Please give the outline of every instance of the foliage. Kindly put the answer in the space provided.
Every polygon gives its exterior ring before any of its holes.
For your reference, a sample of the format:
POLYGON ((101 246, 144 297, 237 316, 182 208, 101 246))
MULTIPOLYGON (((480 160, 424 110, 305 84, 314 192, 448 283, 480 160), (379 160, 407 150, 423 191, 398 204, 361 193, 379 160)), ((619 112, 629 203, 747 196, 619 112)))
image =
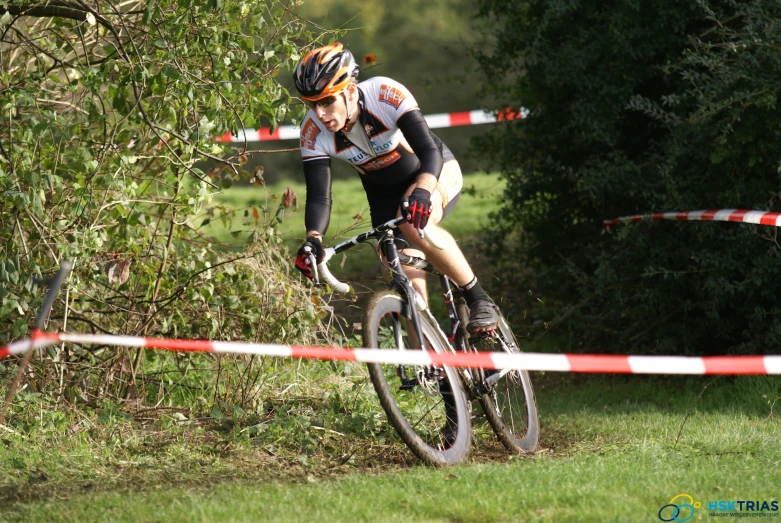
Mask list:
POLYGON ((377 76, 389 76, 409 86, 426 113, 476 109, 474 96, 479 86, 477 79, 465 72, 476 67, 468 46, 475 40, 470 34, 470 14, 474 8, 472 2, 461 0, 403 0, 392 3, 377 2, 370 4, 360 0, 322 0, 305 3, 301 8, 301 14, 331 27, 337 27, 347 31, 340 39, 353 53, 361 68, 361 79, 377 76))
MULTIPOLYGON (((75 263, 75 270, 53 313, 49 329, 176 337, 272 341, 313 339, 324 305, 288 275, 287 256, 274 226, 283 214, 267 207, 253 208, 243 221, 253 232, 243 253, 227 252, 200 231, 212 219, 211 197, 236 179, 250 177, 242 168, 252 151, 226 152, 212 137, 262 123, 274 126, 292 110, 290 94, 275 79, 278 70, 296 61, 304 50, 300 43, 313 37, 288 1, 158 0, 147 2, 0 2, 0 193, 0 341, 26 335, 44 294, 32 277, 52 273, 64 259, 75 263), (219 167, 205 174, 197 162, 209 159, 219 167)), ((59 365, 40 365, 33 378, 39 388, 49 383, 66 396, 91 401, 106 394, 140 400, 169 383, 167 372, 186 374, 197 369, 191 358, 104 348, 89 352, 63 347, 48 352, 59 365), (142 380, 144 368, 163 379, 142 380)))
POLYGON ((615 229, 613 235, 599 235, 602 219, 643 212, 721 208, 778 209, 780 136, 777 78, 781 65, 781 6, 776 2, 721 0, 677 3, 663 2, 530 1, 519 8, 515 2, 480 0, 482 18, 495 23, 496 46, 481 53, 479 59, 487 79, 486 90, 511 105, 532 109, 528 119, 496 130, 482 145, 497 158, 507 179, 506 204, 491 237, 503 273, 518 275, 513 284, 521 288, 531 285, 546 303, 545 319, 570 326, 572 338, 593 349, 671 352, 776 351, 781 338, 777 300, 781 254, 773 229, 715 224, 644 223, 615 229), (534 271, 519 272, 519 264, 534 271))
MULTIPOLYGON (((477 96, 480 86, 480 77, 476 74, 477 64, 469 47, 477 40, 471 24, 475 8, 473 0, 404 0, 392 2, 367 2, 363 0, 319 0, 304 2, 298 12, 315 24, 338 29, 343 33, 338 37, 354 55, 360 67, 360 80, 378 76, 387 76, 401 82, 410 89, 424 114, 474 110, 481 107, 477 96)), ((476 171, 482 167, 482 162, 469 153, 470 137, 486 132, 488 126, 479 125, 438 129, 434 131, 451 150, 459 161, 464 172, 476 171)), ((266 170, 266 179, 272 183, 293 178, 303 181, 300 154, 296 153, 259 157, 266 170)), ((334 160, 331 167, 335 178, 355 178, 355 171, 344 162, 334 160)), ((285 70, 280 73, 279 81, 292 90, 292 72, 285 70)), ((258 147, 268 149, 288 147, 289 142, 261 142, 258 147)))

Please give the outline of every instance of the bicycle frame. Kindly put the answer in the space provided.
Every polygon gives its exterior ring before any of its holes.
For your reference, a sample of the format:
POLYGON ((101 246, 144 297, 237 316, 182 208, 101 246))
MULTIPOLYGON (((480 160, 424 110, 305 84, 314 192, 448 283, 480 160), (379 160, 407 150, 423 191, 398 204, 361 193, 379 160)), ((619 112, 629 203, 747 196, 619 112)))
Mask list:
MULTIPOLYGON (((393 230, 406 221, 402 216, 385 223, 371 230, 344 241, 332 248, 327 249, 326 262, 331 256, 345 251, 370 239, 376 239, 380 250, 385 258, 391 279, 390 286, 405 297, 410 306, 410 319, 415 333, 422 345, 424 339, 422 332, 419 309, 426 310, 425 302, 412 285, 410 280, 401 266, 411 266, 435 275, 439 277, 450 325, 449 333, 445 337, 454 351, 465 351, 466 346, 459 316, 456 308, 453 291, 449 278, 438 270, 425 259, 409 256, 399 251, 396 245, 393 230)), ((460 373, 464 378, 469 389, 473 389, 474 379, 468 369, 461 369, 460 373)), ((327 274, 327 267, 324 261, 320 266, 322 274, 327 274)))
MULTIPOLYGON (((390 289, 402 299, 402 306, 384 307, 383 311, 393 311, 392 332, 398 349, 426 349, 426 340, 436 343, 440 349, 465 352, 497 349, 504 353, 518 352, 517 341, 503 318, 495 330, 467 337, 459 315, 458 296, 449 279, 424 259, 407 255, 398 251, 393 230, 405 222, 405 218, 397 218, 330 248, 325 249, 325 258, 318 265, 322 278, 337 292, 349 292, 350 287, 332 276, 326 263, 331 257, 369 239, 377 239, 377 249, 384 257, 389 276, 390 289), (450 335, 446 334, 429 309, 424 299, 417 292, 401 266, 408 266, 439 276, 450 324, 450 335), (401 321, 406 321, 408 339, 405 343, 401 321), (490 344, 481 348, 482 340, 489 340, 490 344), (424 329, 429 333, 429 339, 421 335, 424 329)), ((539 437, 539 424, 533 390, 527 372, 517 373, 507 377, 511 370, 495 371, 478 368, 454 368, 431 365, 425 366, 397 365, 396 372, 401 381, 401 390, 413 389, 419 386, 426 392, 435 387, 445 403, 446 420, 454 420, 448 412, 449 405, 445 388, 458 379, 458 401, 478 400, 481 404, 487 420, 502 443, 513 452, 532 452, 537 448, 539 437), (509 424, 504 420, 505 402, 516 404, 515 393, 499 395, 499 381, 504 377, 523 390, 523 411, 516 414, 522 424, 518 430, 513 406, 506 407, 510 413, 509 424), (443 381, 443 372, 450 377, 443 381), (408 370, 414 370, 414 377, 408 370)), ((420 447, 417 433, 406 424, 405 416, 399 413, 395 400, 388 396, 388 385, 383 374, 375 381, 378 370, 370 366, 369 371, 379 395, 387 414, 405 443, 422 458, 439 462, 440 456, 431 457, 423 448, 432 449, 424 442, 420 447)), ((379 348, 378 330, 371 325, 368 329, 372 344, 379 348)), ((367 312, 366 321, 375 321, 377 316, 367 312)), ((429 238, 429 243, 437 247, 435 238, 429 238)))

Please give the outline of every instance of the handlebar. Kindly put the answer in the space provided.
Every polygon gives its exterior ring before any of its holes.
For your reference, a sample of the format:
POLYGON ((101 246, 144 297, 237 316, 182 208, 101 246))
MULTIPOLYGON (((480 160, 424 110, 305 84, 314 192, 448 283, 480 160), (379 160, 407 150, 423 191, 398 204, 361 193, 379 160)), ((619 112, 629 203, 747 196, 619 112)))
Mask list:
MULTIPOLYGON (((332 287, 336 292, 345 293, 350 292, 350 286, 347 284, 338 280, 330 271, 327 265, 328 260, 336 253, 335 248, 326 248, 324 260, 320 264, 316 265, 318 269, 323 281, 332 287)), ((317 283, 317 273, 315 273, 316 281, 317 283)))
MULTIPOLYGON (((320 283, 321 280, 331 286, 334 291, 342 293, 347 293, 351 290, 349 285, 337 279, 330 271, 327 265, 328 262, 333 256, 369 239, 379 237, 387 231, 393 229, 406 222, 405 218, 401 217, 389 221, 365 233, 360 234, 341 243, 333 247, 324 249, 325 253, 323 261, 318 264, 314 255, 311 251, 307 251, 309 256, 310 264, 314 268, 313 273, 315 284, 320 283)), ((443 244, 429 231, 422 229, 417 229, 421 238, 425 238, 433 247, 439 250, 444 250, 443 244)))

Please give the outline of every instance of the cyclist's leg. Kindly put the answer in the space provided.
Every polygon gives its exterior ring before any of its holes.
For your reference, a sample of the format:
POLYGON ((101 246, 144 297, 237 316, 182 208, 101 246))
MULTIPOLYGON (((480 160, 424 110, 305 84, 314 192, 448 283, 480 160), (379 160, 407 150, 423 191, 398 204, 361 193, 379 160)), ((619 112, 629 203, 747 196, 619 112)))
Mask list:
MULTIPOLYGON (((425 271, 409 266, 404 265, 403 268, 415 290, 422 296, 426 304, 428 304, 428 299, 426 277, 425 271)), ((410 248, 406 248, 401 251, 410 256, 422 258, 426 258, 422 252, 418 250, 410 248)))
MULTIPOLYGON (((461 288, 470 310, 468 329, 471 332, 490 331, 496 328, 499 318, 496 308, 489 296, 481 287, 463 253, 451 235, 438 225, 452 209, 459 196, 462 183, 460 168, 454 159, 444 163, 437 188, 432 195, 432 213, 426 230, 437 238, 444 250, 438 250, 420 238, 417 232, 409 223, 401 226, 402 231, 414 246, 418 248, 431 263, 461 288)), ((410 194, 414 188, 412 185, 405 194, 410 194)))
MULTIPOLYGON (((427 259, 459 286, 464 286, 474 279, 474 273, 452 235, 444 229, 438 225, 452 210, 460 195, 462 180, 460 168, 456 160, 449 160, 444 164, 436 190, 432 194, 432 211, 427 228, 443 245, 444 249, 440 251, 424 240, 420 239, 416 230, 409 224, 402 224, 400 230, 417 251, 419 256, 427 259)), ((416 188, 414 184, 404 193, 406 197, 416 188)))
MULTIPOLYGON (((399 216, 399 206, 406 190, 405 186, 391 186, 387 188, 387 193, 380 196, 375 193, 367 194, 371 215, 372 226, 376 227, 399 216)), ((408 266, 402 266, 416 291, 422 296, 427 304, 427 291, 424 271, 408 266)), ((413 248, 409 248, 409 243, 399 229, 394 232, 397 239, 396 243, 402 252, 410 256, 425 258, 422 252, 413 248)), ((387 277, 388 272, 386 266, 381 266, 382 274, 387 277)), ((378 252, 379 255, 384 262, 384 253, 378 252)))

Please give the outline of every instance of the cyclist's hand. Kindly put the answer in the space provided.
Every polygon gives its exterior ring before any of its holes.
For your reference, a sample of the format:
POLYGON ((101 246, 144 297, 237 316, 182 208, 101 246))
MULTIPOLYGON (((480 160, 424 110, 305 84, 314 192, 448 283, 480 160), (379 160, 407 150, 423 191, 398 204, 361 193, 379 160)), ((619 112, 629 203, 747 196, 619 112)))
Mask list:
POLYGON ((316 260, 316 264, 322 262, 325 256, 325 252, 320 239, 315 236, 310 236, 297 252, 297 256, 295 262, 295 267, 303 274, 312 281, 314 282, 314 277, 311 265, 311 255, 313 255, 316 260))
POLYGON ((428 222, 431 212, 432 205, 430 192, 421 188, 416 188, 406 199, 402 201, 401 212, 408 222, 418 229, 424 229, 428 222), (408 204, 405 209, 405 202, 408 204))

